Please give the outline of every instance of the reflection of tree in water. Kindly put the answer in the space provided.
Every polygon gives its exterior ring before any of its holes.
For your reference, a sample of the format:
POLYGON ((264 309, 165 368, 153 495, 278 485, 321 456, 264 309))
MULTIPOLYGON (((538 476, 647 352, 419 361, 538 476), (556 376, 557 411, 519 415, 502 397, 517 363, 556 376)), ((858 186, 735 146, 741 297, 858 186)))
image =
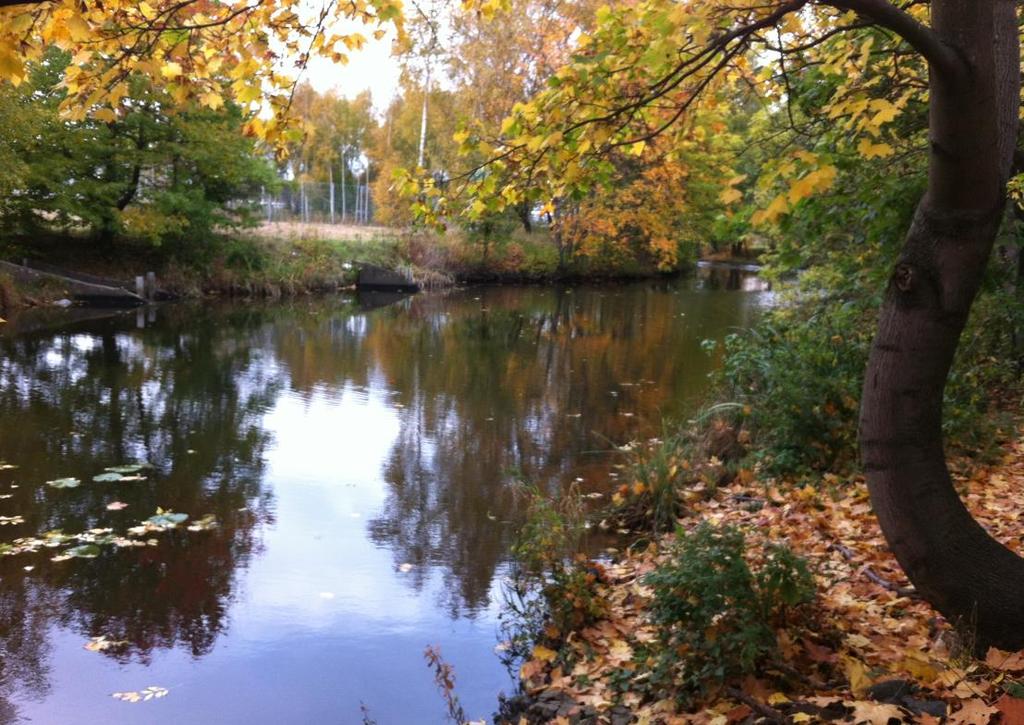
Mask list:
POLYGON ((155 327, 131 332, 129 320, 89 322, 65 332, 0 339, 0 458, 21 466, 0 476, 0 515, 21 514, 25 525, 0 529, 4 540, 59 527, 71 532, 109 526, 121 532, 161 506, 197 516, 214 512, 222 526, 211 532, 163 534, 159 547, 105 552, 96 559, 52 563, 46 554, 0 558, 0 693, 46 688, 47 630, 54 622, 81 634, 131 642, 112 656, 145 660, 158 648, 181 646, 198 657, 209 651, 223 628, 238 576, 258 544, 258 524, 271 516, 270 494, 261 487, 266 439, 261 416, 285 387, 310 398, 354 387, 389 393, 401 419, 400 433, 383 471, 389 498, 369 529, 374 542, 391 550, 396 564, 410 562, 440 573, 452 614, 485 606, 492 580, 514 530, 513 472, 552 491, 581 474, 592 484, 603 477, 607 456, 579 454, 659 431, 661 415, 680 415, 713 364, 700 349, 700 340, 745 322, 751 306, 740 296, 703 294, 658 284, 603 289, 478 289, 443 296, 423 295, 397 306, 360 314, 335 300, 234 311, 170 308, 155 327), (147 482, 100 485, 89 480, 104 467, 145 459, 157 465, 147 482), (65 476, 78 476, 84 483, 74 490, 52 490, 41 482, 65 476), (123 512, 105 510, 115 497, 130 504, 123 512))
POLYGON ((209 651, 225 623, 224 614, 233 591, 237 569, 245 566, 256 544, 256 523, 270 516, 270 494, 260 488, 267 437, 260 420, 280 388, 279 375, 253 343, 262 318, 243 315, 231 320, 192 312, 187 316, 129 335, 123 320, 95 322, 55 335, 38 334, 0 340, 0 458, 20 466, 0 476, 0 488, 13 497, 0 502, 0 514, 22 514, 27 523, 2 532, 7 539, 57 528, 70 532, 106 527, 121 531, 150 515, 158 506, 195 515, 216 514, 221 527, 209 532, 175 532, 161 536, 158 548, 105 550, 95 559, 53 563, 49 553, 0 559, 0 687, 9 692, 16 687, 38 692, 46 687, 46 628, 56 622, 87 635, 129 642, 109 655, 146 660, 154 649, 181 645, 197 657, 209 651), (93 484, 91 477, 108 466, 147 460, 155 465, 146 482, 93 484), (79 477, 83 485, 73 490, 53 490, 41 482, 65 476, 79 477), (108 511, 105 505, 118 498, 130 505, 123 511, 108 511))
POLYGON ((749 304, 740 297, 728 300, 655 283, 638 287, 562 290, 484 289, 445 298, 416 298, 406 312, 380 311, 371 316, 365 341, 403 406, 401 432, 384 473, 391 488, 383 513, 369 525, 372 540, 393 550, 396 561, 440 567, 449 585, 444 588, 452 614, 485 606, 494 572, 505 554, 515 527, 514 475, 553 491, 581 473, 593 483, 607 471, 608 454, 582 456, 581 451, 609 448, 608 441, 621 442, 660 431, 661 416, 685 410, 684 398, 701 390, 712 363, 699 347, 703 337, 746 322, 749 304))

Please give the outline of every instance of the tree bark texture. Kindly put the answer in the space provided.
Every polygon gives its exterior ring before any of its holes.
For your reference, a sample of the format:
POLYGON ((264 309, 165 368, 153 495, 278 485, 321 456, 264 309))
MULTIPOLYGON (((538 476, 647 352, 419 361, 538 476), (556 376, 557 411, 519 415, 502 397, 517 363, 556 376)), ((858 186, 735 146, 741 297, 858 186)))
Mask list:
POLYGON ((873 505, 891 549, 918 591, 949 620, 975 635, 976 647, 1024 648, 1024 561, 989 535, 971 516, 954 489, 945 461, 941 428, 943 392, 959 339, 978 290, 1003 216, 1005 189, 1017 135, 1020 64, 1016 10, 1014 0, 932 0, 933 32, 959 55, 961 68, 954 73, 931 66, 929 186, 918 208, 889 283, 865 377, 860 424, 862 458, 873 505))

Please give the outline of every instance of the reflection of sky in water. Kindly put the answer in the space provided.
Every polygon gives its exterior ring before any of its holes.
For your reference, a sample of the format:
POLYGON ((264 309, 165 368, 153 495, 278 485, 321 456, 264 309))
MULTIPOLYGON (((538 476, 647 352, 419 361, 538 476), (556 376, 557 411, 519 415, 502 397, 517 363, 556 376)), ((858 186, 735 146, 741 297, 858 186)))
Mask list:
MULTIPOLYGON (((163 721, 224 723, 315 722, 357 722, 361 701, 382 724, 408 722, 410 713, 418 713, 415 722, 442 722, 443 706, 422 656, 426 645, 437 645, 455 667, 463 706, 476 718, 489 716, 496 706, 496 692, 511 690, 508 675, 490 651, 497 640, 497 603, 474 618, 451 619, 437 604, 445 584, 434 571, 399 571, 389 551, 372 543, 366 533, 367 521, 381 508, 387 495, 381 468, 398 434, 399 420, 386 389, 375 386, 366 390, 349 387, 337 391, 319 390, 311 395, 284 393, 263 420, 274 441, 266 454, 266 481, 275 491, 274 520, 262 533, 263 554, 251 564, 231 610, 229 633, 209 655, 195 660, 178 650, 157 651, 149 668, 138 665, 121 666, 83 649, 81 635, 54 628, 52 659, 60 661, 45 708, 38 711, 38 722, 83 722, 78 704, 87 700, 94 722, 148 722, 147 713, 163 721), (153 685, 169 687, 172 693, 164 700, 132 706, 116 702, 97 702, 97 694, 153 685)), ((26 701, 18 708, 23 715, 33 715, 34 704, 26 701)))
MULTIPOLYGON (((257 723, 358 722, 360 701, 380 723, 442 722, 444 707, 422 655, 426 645, 437 645, 456 671, 459 697, 471 718, 490 717, 499 691, 513 686, 495 654, 500 585, 515 515, 510 483, 514 471, 552 489, 582 475, 590 487, 605 481, 609 445, 660 431, 660 417, 685 414, 714 364, 700 349, 700 341, 748 324, 762 295, 708 292, 748 286, 733 273, 695 286, 656 284, 590 289, 482 288, 444 296, 423 296, 367 313, 329 301, 309 306, 206 310, 169 307, 145 330, 120 320, 95 323, 88 329, 0 342, 0 458, 19 462, 26 484, 0 513, 25 512, 33 532, 66 522, 71 530, 141 519, 158 505, 199 515, 214 510, 225 525, 216 531, 182 537, 174 550, 165 539, 151 556, 120 554, 110 561, 46 563, 27 574, 19 561, 0 559, 0 631, 38 638, 35 647, 7 648, 36 664, 36 690, 0 664, 0 715, 7 694, 21 716, 43 723, 257 723), (103 465, 149 456, 159 466, 148 483, 103 490, 88 481, 103 465), (141 639, 124 661, 82 649, 85 640, 120 624, 141 639), (133 705, 113 701, 108 694, 151 685, 170 688, 163 700, 133 705), (66 475, 79 475, 87 484, 68 492, 47 491, 39 482, 66 475), (115 496, 131 503, 125 514, 106 514, 103 506, 115 496), (20 608, 39 620, 26 626, 20 608), (161 637, 142 642, 154 627, 161 637)), ((0 531, 2 541, 31 532, 0 531)))

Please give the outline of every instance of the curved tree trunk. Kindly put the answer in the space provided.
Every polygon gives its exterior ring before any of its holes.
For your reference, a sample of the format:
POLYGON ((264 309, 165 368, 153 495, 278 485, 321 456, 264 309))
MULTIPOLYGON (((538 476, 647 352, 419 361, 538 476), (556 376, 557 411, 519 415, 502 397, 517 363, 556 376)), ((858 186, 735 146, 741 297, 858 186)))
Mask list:
POLYGON ((1024 648, 1024 561, 995 540, 972 518, 955 491, 945 463, 941 429, 943 389, 962 331, 985 270, 1002 217, 1005 189, 1015 141, 1019 92, 1019 48, 1015 6, 1013 0, 933 0, 932 25, 944 43, 955 49, 963 62, 960 74, 932 69, 930 108, 931 153, 928 191, 919 206, 889 284, 866 373, 860 421, 862 455, 872 502, 890 547, 918 591, 948 619, 974 632, 978 649, 992 644, 1009 649, 1024 648))

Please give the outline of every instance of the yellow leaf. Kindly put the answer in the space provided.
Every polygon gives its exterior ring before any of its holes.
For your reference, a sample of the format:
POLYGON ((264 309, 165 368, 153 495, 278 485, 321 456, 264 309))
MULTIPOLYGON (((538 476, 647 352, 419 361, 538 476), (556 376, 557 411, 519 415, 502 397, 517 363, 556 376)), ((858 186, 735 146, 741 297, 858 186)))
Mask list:
POLYGON ((220 94, 211 91, 203 94, 200 98, 200 102, 205 106, 211 109, 216 110, 223 106, 223 100, 220 94))
POLYGON ((740 190, 733 188, 723 190, 719 196, 720 201, 725 204, 731 204, 743 199, 743 194, 740 190))
POLYGON ((12 51, 8 48, 0 45, 0 79, 5 79, 10 80, 16 85, 24 78, 24 67, 20 58, 12 51))
POLYGON ((259 87, 255 85, 246 84, 236 92, 236 98, 241 103, 248 103, 258 100, 261 96, 261 91, 259 87))
POLYGON ((845 654, 842 658, 842 663, 849 682, 851 691, 855 697, 863 697, 872 683, 867 671, 867 667, 863 662, 845 654))
POLYGON ((27 12, 16 15, 7 22, 8 27, 4 29, 14 35, 21 34, 28 30, 32 27, 34 20, 34 14, 27 12))
POLYGON ((168 79, 173 79, 181 76, 183 72, 180 64, 173 61, 169 61, 162 66, 161 70, 161 74, 168 79))
POLYGON ((545 662, 550 662, 554 660, 557 655, 555 651, 542 645, 536 645, 533 650, 532 655, 533 659, 545 662))
POLYGON ((91 29, 89 25, 81 16, 76 13, 69 16, 66 20, 66 26, 69 36, 72 40, 77 42, 89 39, 91 33, 91 29))
POLYGON ((929 683, 933 681, 939 676, 939 672, 926 658, 922 658, 919 652, 912 652, 899 663, 899 667, 907 672, 919 681, 929 683))

